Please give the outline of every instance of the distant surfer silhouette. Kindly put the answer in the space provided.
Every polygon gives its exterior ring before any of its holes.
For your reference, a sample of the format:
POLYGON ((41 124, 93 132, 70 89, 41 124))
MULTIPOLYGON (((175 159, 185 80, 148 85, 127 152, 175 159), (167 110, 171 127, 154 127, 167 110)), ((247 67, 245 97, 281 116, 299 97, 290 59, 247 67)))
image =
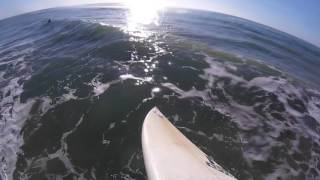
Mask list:
POLYGON ((48 24, 51 23, 51 19, 48 19, 48 23, 47 21, 48 24))

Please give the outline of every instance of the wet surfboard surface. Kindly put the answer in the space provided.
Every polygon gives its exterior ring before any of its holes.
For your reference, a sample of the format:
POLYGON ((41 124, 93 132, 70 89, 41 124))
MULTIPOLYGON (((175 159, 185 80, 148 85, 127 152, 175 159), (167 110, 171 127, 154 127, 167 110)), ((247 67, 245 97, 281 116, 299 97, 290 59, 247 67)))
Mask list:
POLYGON ((196 180, 234 180, 236 179, 210 158, 195 145, 170 123, 168 119, 155 107, 148 113, 144 121, 142 131, 142 144, 145 166, 149 180, 196 180))

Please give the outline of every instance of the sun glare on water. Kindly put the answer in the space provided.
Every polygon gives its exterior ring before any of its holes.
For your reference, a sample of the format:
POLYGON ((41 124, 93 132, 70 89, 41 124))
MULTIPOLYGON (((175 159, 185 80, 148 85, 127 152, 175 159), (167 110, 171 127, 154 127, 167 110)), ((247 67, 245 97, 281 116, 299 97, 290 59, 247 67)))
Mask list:
POLYGON ((128 21, 128 29, 129 31, 133 31, 141 29, 141 26, 146 25, 153 24, 157 25, 159 21, 159 12, 164 9, 165 5, 165 1, 163 0, 126 0, 124 3, 126 8, 128 8, 129 12, 127 19, 128 21))

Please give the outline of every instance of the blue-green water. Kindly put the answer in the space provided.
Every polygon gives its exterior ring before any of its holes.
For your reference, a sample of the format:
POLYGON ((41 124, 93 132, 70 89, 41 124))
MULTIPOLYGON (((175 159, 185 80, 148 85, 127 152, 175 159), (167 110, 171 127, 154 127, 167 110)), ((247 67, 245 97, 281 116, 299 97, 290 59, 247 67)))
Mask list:
POLYGON ((157 24, 141 25, 137 28, 132 29, 128 17, 128 10, 116 7, 94 6, 50 9, 18 16, 0 21, 0 135, 1 179, 146 179, 141 148, 140 133, 144 116, 152 107, 157 106, 181 131, 225 169, 239 179, 320 179, 320 94, 318 90, 320 82, 320 49, 292 36, 265 26, 239 18, 211 12, 181 9, 168 9, 160 13, 157 24), (51 23, 47 22, 50 17, 51 23))

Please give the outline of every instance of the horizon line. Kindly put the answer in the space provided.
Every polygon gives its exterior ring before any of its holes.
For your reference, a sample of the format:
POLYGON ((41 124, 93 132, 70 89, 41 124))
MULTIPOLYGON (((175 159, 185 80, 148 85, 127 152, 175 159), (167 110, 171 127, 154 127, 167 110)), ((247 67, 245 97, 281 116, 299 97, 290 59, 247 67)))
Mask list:
MULTIPOLYGON (((173 8, 191 10, 197 10, 209 12, 226 15, 229 16, 234 17, 251 22, 264 26, 271 29, 271 30, 275 30, 285 34, 293 37, 301 41, 303 41, 319 49, 320 51, 320 44, 313 42, 310 41, 296 35, 290 33, 284 30, 278 29, 278 28, 271 25, 265 24, 264 23, 238 16, 230 14, 223 12, 216 11, 211 9, 199 8, 196 7, 194 8, 179 6, 167 5, 169 6, 165 6, 165 8, 173 8)), ((86 6, 101 5, 109 5, 110 7, 113 5, 121 5, 117 7, 120 8, 126 8, 124 3, 119 2, 103 2, 99 3, 91 3, 75 4, 56 6, 48 7, 44 8, 27 11, 20 13, 8 16, 6 16, 2 18, 0 16, 0 22, 5 20, 26 14, 32 13, 34 12, 52 9, 61 8, 66 8, 86 6)))

